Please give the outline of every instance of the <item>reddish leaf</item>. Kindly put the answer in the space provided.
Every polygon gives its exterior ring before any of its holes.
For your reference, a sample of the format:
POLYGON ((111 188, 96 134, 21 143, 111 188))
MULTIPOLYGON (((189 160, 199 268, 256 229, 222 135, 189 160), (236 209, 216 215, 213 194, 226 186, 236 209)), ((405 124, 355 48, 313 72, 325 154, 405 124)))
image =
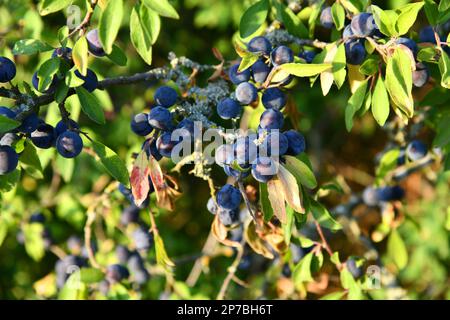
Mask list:
POLYGON ((144 202, 148 195, 150 189, 148 177, 149 173, 149 161, 147 154, 143 149, 139 154, 134 163, 133 166, 130 179, 132 192, 134 200, 136 206, 140 206, 144 202))
POLYGON ((157 203, 158 207, 166 209, 172 211, 174 206, 173 200, 180 195, 180 192, 173 188, 168 185, 165 180, 163 173, 159 164, 152 156, 150 156, 149 163, 149 169, 150 169, 149 173, 156 193, 157 203))

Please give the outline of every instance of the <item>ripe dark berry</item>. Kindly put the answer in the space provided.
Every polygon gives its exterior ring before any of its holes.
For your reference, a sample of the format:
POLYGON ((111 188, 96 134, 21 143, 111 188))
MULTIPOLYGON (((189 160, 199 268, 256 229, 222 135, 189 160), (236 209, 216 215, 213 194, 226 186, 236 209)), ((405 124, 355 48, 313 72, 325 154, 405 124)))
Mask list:
POLYGON ((54 128, 51 125, 43 123, 45 124, 40 124, 37 129, 30 134, 30 138, 34 145, 39 148, 47 149, 53 146, 56 138, 55 132, 54 128))
POLYGON ((170 130, 172 127, 172 115, 169 110, 165 108, 160 106, 155 106, 157 107, 152 108, 149 114, 148 119, 149 124, 155 128, 157 128, 161 130, 170 130))
POLYGON ((276 47, 271 53, 271 61, 274 66, 278 66, 286 63, 290 63, 294 61, 294 55, 292 51, 289 47, 281 45, 281 46, 276 47))
POLYGON ((18 155, 15 151, 14 149, 9 146, 0 146, 0 175, 8 174, 9 173, 15 170, 18 164, 18 155))
POLYGON ((131 128, 134 133, 141 136, 145 136, 152 132, 153 128, 149 123, 148 120, 148 115, 145 113, 140 113, 135 115, 132 119, 131 124, 131 128))
POLYGON ((415 58, 416 56, 418 51, 418 47, 417 45, 412 39, 406 38, 400 37, 402 38, 398 38, 395 42, 396 44, 400 44, 405 46, 410 49, 414 56, 415 58))
POLYGON ((401 200, 404 196, 404 190, 399 186, 388 186, 377 189, 378 197, 381 201, 386 201, 401 200))
POLYGON ((429 72, 427 66, 420 62, 419 61, 416 65, 416 70, 413 71, 412 77, 413 83, 415 87, 421 87, 427 83, 429 78, 429 72))
POLYGON ((146 270, 144 262, 142 258, 139 254, 140 253, 134 252, 129 258, 127 262, 128 267, 131 272, 132 280, 138 284, 141 285, 145 284, 148 280, 149 280, 150 276, 147 270, 146 270))
POLYGON ((351 28, 354 35, 360 36, 362 36, 360 37, 373 35, 376 29, 378 29, 372 14, 364 12, 353 16, 351 23, 351 28))
POLYGON ((88 44, 88 48, 89 52, 95 56, 100 57, 105 56, 106 54, 101 44, 98 33, 98 29, 91 29, 86 35, 86 39, 88 44))
POLYGON ((316 55, 317 54, 313 51, 306 50, 301 52, 300 52, 298 56, 306 61, 306 63, 312 63, 313 60, 316 55))
POLYGON ((285 93, 278 88, 274 87, 275 88, 270 88, 266 89, 261 98, 263 104, 266 109, 270 108, 279 110, 285 106, 287 101, 285 93))
POLYGON ((15 77, 16 73, 16 67, 13 61, 5 57, 0 57, 0 81, 1 83, 5 83, 10 81, 15 77))
POLYGON ((83 257, 72 255, 67 255, 62 259, 57 261, 55 265, 57 287, 62 288, 69 277, 72 273, 81 267, 87 266, 87 260, 83 257))
POLYGON ((234 161, 234 152, 233 145, 227 144, 223 144, 216 148, 215 153, 215 161, 217 165, 222 166, 230 164, 234 161))
POLYGON ((172 106, 176 103, 178 95, 176 91, 172 88, 167 86, 160 86, 156 91, 154 96, 154 100, 155 100, 157 104, 165 108, 168 108, 172 106))
POLYGON ((218 103, 217 108, 217 112, 219 116, 223 119, 227 119, 236 118, 240 115, 242 111, 242 107, 241 106, 236 100, 229 98, 224 98, 218 103))
POLYGON ((320 17, 320 22, 323 27, 329 29, 333 28, 334 24, 331 12, 331 7, 325 7, 322 11, 320 17))
POLYGON ((379 202, 380 201, 378 193, 376 188, 370 187, 366 187, 362 194, 362 198, 364 203, 369 206, 376 206, 379 202))
POLYGON ((235 92, 236 98, 240 103, 244 105, 248 105, 255 101, 257 98, 257 91, 256 87, 252 84, 248 82, 244 82, 239 84, 236 88, 235 92))
POLYGON ((236 85, 242 82, 246 82, 249 81, 250 77, 251 74, 249 69, 246 69, 240 72, 238 70, 240 64, 238 63, 230 67, 228 74, 230 79, 232 83, 236 84, 236 85))
POLYGON ((421 158, 425 157, 428 151, 426 146, 422 141, 418 140, 412 140, 408 145, 406 149, 406 154, 408 158, 412 161, 416 161, 421 159, 421 158))
POLYGON ((35 89, 36 90, 41 93, 45 93, 47 94, 54 93, 57 87, 58 83, 58 79, 55 74, 55 76, 53 76, 52 81, 48 86, 47 88, 43 88, 42 90, 37 89, 39 88, 39 83, 40 81, 38 77, 37 73, 36 71, 33 75, 32 80, 32 84, 35 89))
POLYGON ((84 80, 83 87, 84 88, 88 91, 91 92, 95 90, 98 86, 98 79, 95 73, 91 69, 87 69, 87 71, 86 76, 84 76, 77 70, 74 72, 77 77, 83 80, 84 80))
POLYGON ((227 209, 220 208, 218 212, 219 219, 222 224, 226 226, 230 226, 239 222, 239 212, 240 212, 238 208, 232 209, 231 210, 227 209))
POLYGON ((216 214, 216 213, 218 209, 218 207, 215 201, 212 197, 210 197, 207 203, 207 210, 212 214, 216 214))
POLYGON ((10 119, 14 119, 16 117, 16 113, 11 109, 7 107, 1 106, 0 107, 0 115, 10 118, 10 119))
POLYGON ((173 149, 178 142, 179 141, 172 141, 172 136, 171 132, 165 132, 159 136, 156 143, 157 148, 160 154, 165 157, 170 158, 173 149))
POLYGON ((32 113, 22 120, 22 122, 21 126, 19 126, 18 130, 21 132, 26 133, 30 133, 36 130, 37 128, 43 122, 41 119, 40 120, 36 114, 32 113))
POLYGON ((120 222, 123 226, 127 226, 131 223, 136 223, 139 221, 139 217, 140 209, 133 204, 124 209, 121 214, 120 218, 120 222))
POLYGON ((252 164, 252 168, 251 172, 253 177, 258 181, 263 183, 267 183, 270 180, 277 174, 278 170, 278 165, 272 158, 266 157, 258 157, 255 162, 256 163, 252 164))
POLYGON ((258 59, 251 67, 251 71, 252 75, 254 81, 258 83, 263 83, 266 81, 267 77, 271 70, 271 69, 262 59, 258 59))
POLYGON ((181 121, 180 121, 176 127, 176 129, 183 129, 184 131, 182 134, 183 139, 188 137, 192 138, 194 137, 195 129, 195 123, 191 119, 185 118, 181 121))
POLYGON ((132 233, 132 239, 133 237, 134 244, 137 250, 146 250, 150 248, 152 246, 153 242, 153 238, 151 234, 145 228, 141 227, 137 229, 132 233))
POLYGON ((52 58, 54 58, 58 57, 64 59, 71 68, 74 64, 74 63, 72 59, 72 49, 68 47, 59 47, 54 50, 52 54, 52 58))
POLYGON ((156 145, 156 141, 157 140, 153 139, 150 144, 149 140, 147 140, 143 143, 142 148, 146 152, 147 156, 151 156, 150 155, 158 161, 162 159, 162 155, 159 152, 156 145))
POLYGON ((286 137, 288 141, 288 148, 286 154, 290 155, 295 156, 305 151, 306 145, 304 136, 298 132, 294 130, 290 130, 283 133, 286 137))
POLYGON ((115 252, 118 260, 120 263, 121 264, 126 264, 131 254, 127 247, 122 245, 118 245, 116 248, 115 252))
POLYGON ((258 36, 251 39, 247 46, 248 51, 255 53, 261 53, 267 55, 269 54, 272 48, 272 46, 269 40, 265 37, 262 36, 258 36))
POLYGON ((128 269, 124 266, 119 264, 114 264, 107 267, 106 275, 106 279, 110 282, 112 283, 119 282, 129 277, 129 273, 128 269))
POLYGON ((434 31, 432 27, 431 26, 427 26, 420 29, 419 34, 419 41, 423 43, 431 43, 436 44, 436 40, 434 31))
POLYGON ((362 63, 364 60, 366 56, 366 51, 362 41, 358 40, 354 40, 346 43, 345 44, 346 57, 347 63, 354 65, 358 65, 362 63))
POLYGON ((62 156, 66 158, 73 158, 80 154, 82 150, 83 146, 83 142, 80 136, 76 133, 72 131, 66 131, 59 135, 56 142, 56 146, 58 153, 62 156))
POLYGON ((282 155, 283 155, 287 152, 288 148, 288 140, 286 136, 282 133, 274 131, 273 131, 266 136, 263 143, 263 147, 267 153, 266 155, 272 157, 270 156, 274 156, 276 157, 282 155))
POLYGON ((221 208, 230 210, 238 208, 241 202, 242 198, 241 194, 238 188, 235 187, 229 184, 225 184, 217 193, 216 198, 218 206, 221 208))
POLYGON ((71 119, 69 119, 69 125, 64 122, 63 120, 59 121, 55 127, 55 132, 57 137, 58 136, 62 133, 70 129, 73 129, 78 130, 79 128, 79 126, 77 122, 71 119))
POLYGON ((356 262, 353 258, 349 258, 346 262, 346 267, 349 272, 350 272, 355 279, 359 279, 362 276, 363 272, 362 268, 357 266, 356 262))
MULTIPOLYGON (((348 25, 344 28, 342 36, 344 39, 347 38, 348 38, 354 35, 351 27, 351 24, 348 25)), ((345 41, 349 41, 351 40, 347 40, 345 41)))
POLYGON ((282 128, 284 121, 284 120, 283 116, 281 112, 275 109, 266 109, 262 114, 260 118, 260 127, 267 130, 280 129, 282 128))
POLYGON ((234 169, 230 166, 226 166, 228 165, 224 166, 224 171, 228 176, 233 177, 237 179, 244 179, 249 176, 250 172, 250 170, 242 171, 234 169))
POLYGON ((46 218, 44 214, 40 212, 35 212, 28 218, 29 223, 37 223, 44 224, 46 220, 46 218))
POLYGON ((253 162, 256 157, 257 151, 257 147, 254 141, 256 139, 256 135, 251 135, 243 137, 239 137, 236 141, 233 146, 234 157, 239 165, 244 165, 253 162))

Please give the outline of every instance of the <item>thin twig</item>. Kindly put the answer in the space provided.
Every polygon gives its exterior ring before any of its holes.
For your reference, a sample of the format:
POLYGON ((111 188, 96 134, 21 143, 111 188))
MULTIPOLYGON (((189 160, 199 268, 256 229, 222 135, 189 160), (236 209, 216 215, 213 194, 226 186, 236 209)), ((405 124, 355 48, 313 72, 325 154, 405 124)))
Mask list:
POLYGON ((228 273, 221 287, 216 299, 219 300, 223 300, 227 290, 231 281, 235 276, 235 274, 244 254, 244 248, 245 240, 244 238, 241 242, 241 246, 237 247, 237 253, 235 259, 231 265, 228 269, 228 273))
POLYGON ((90 21, 93 15, 95 8, 97 4, 98 0, 91 0, 90 2, 90 6, 82 22, 73 30, 68 34, 67 38, 69 38, 76 34, 77 32, 85 29, 90 23, 90 21))

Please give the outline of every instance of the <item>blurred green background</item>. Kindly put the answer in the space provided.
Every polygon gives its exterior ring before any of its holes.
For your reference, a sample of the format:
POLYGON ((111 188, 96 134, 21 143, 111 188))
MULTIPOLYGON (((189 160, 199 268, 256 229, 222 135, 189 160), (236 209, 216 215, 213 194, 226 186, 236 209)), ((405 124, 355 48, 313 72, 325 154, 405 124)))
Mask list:
MULTIPOLYGON (((110 178, 92 157, 83 152, 75 161, 55 157, 54 150, 38 150, 44 170, 44 178, 38 179, 23 173, 18 189, 1 195, 0 220, 7 228, 0 229, 0 238, 5 233, 5 238, 0 247, 0 299, 15 299, 54 298, 51 289, 44 293, 36 291, 35 283, 53 271, 57 257, 49 251, 35 261, 17 239, 17 234, 30 215, 38 210, 44 212, 55 244, 65 250, 65 242, 70 235, 76 234, 82 237, 86 216, 86 208, 95 195, 109 183, 110 178)), ((348 87, 339 91, 335 89, 324 98, 318 85, 311 89, 306 81, 301 80, 291 92, 293 112, 287 125, 298 129, 306 135, 307 152, 311 159, 319 182, 339 181, 349 188, 345 195, 327 197, 325 201, 330 208, 349 199, 351 192, 359 192, 372 181, 376 154, 384 149, 386 136, 369 115, 356 122, 351 134, 346 132, 344 122, 344 109, 350 95, 348 87)), ((407 201, 404 208, 407 220, 400 228, 410 255, 409 265, 398 277, 399 284, 410 298, 449 298, 450 237, 449 176, 439 172, 435 177, 429 172, 417 174, 403 183, 407 191, 407 201)), ((231 40, 235 34, 241 14, 252 1, 244 0, 181 0, 172 2, 180 14, 180 20, 163 19, 161 33, 153 49, 153 67, 166 65, 169 51, 209 65, 218 63, 211 51, 212 47, 218 48, 227 60, 234 60, 236 56, 231 40)), ((174 260, 199 253, 208 234, 213 217, 205 208, 210 193, 207 183, 188 174, 191 167, 187 166, 178 177, 183 196, 176 203, 175 212, 165 212, 156 208, 157 222, 169 256, 174 260)), ((153 104, 152 96, 159 83, 151 82, 127 86, 113 87, 105 92, 95 91, 107 112, 107 126, 96 125, 83 115, 79 116, 80 125, 93 137, 115 150, 126 163, 131 164, 131 154, 140 150, 143 139, 133 134, 129 127, 131 115, 149 108, 153 104)), ((18 39, 37 38, 57 46, 57 29, 65 24, 66 17, 61 12, 41 18, 36 9, 37 0, 0 0, 0 55, 11 56, 10 50, 18 39)), ((249 290, 232 284, 229 296, 236 298, 278 297, 277 274, 266 259, 255 257, 253 270, 239 270, 239 276, 251 286, 249 290)), ((227 251, 225 255, 212 260, 209 273, 201 276, 196 286, 189 292, 183 283, 192 267, 193 259, 188 259, 177 266, 175 276, 186 297, 214 298, 226 274, 226 270, 233 259, 227 251)), ((115 66, 107 59, 90 58, 90 67, 102 78, 131 74, 149 69, 133 49, 129 39, 128 21, 124 19, 117 43, 127 53, 128 63, 126 67, 115 66)), ((110 195, 112 209, 102 223, 102 240, 98 236, 99 261, 106 263, 114 261, 113 248, 115 243, 128 243, 126 237, 115 229, 121 211, 127 204, 117 190, 110 195)), ((18 71, 16 80, 29 81, 40 64, 50 53, 15 57, 18 71)), ((158 298, 164 287, 164 278, 156 275, 143 290, 143 298, 158 298)), ((330 242, 334 249, 343 252, 343 256, 354 254, 352 242, 340 233, 330 242)), ((59 120, 57 106, 53 104, 43 108, 40 115, 53 125, 59 120)), ((213 175, 217 187, 226 182, 226 175, 217 168, 213 175)), ((69 99, 69 108, 74 118, 78 118, 79 107, 76 101, 69 99)), ((400 5, 406 1, 373 1, 384 7, 400 5)), ((428 130, 421 130, 420 136, 425 142, 431 143, 432 133, 428 130)), ((316 37, 326 42, 330 36, 325 30, 317 29, 316 37)), ((388 290, 381 290, 372 297, 389 298, 388 290)), ((376 245, 380 252, 385 252, 386 243, 381 242, 376 245)), ((11 105, 11 101, 0 99, 1 105, 11 105)), ((83 8, 84 0, 74 2, 83 8)), ((162 165, 169 169, 171 164, 165 161, 162 165)), ((142 219, 149 221, 143 210, 142 219)), ((368 229, 376 227, 369 223, 368 229)))

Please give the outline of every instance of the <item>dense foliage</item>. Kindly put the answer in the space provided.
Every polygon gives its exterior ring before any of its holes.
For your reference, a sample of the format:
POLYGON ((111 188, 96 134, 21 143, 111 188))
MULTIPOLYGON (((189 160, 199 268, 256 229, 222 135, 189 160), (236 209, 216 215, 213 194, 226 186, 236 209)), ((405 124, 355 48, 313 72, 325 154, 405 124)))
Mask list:
POLYGON ((0 8, 0 298, 19 299, 278 299, 449 299, 450 161, 450 0, 403 1, 326 0, 178 0, 40 0, 2 0, 0 8))

